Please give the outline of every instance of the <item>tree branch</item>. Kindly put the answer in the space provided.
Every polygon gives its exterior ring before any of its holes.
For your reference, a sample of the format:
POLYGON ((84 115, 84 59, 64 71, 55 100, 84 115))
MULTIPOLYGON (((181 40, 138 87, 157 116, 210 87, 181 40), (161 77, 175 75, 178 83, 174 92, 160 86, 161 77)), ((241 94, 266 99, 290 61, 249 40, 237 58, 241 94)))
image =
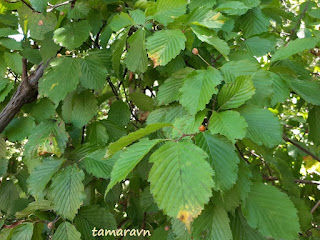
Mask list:
MULTIPOLYGON (((296 183, 303 184, 311 184, 320 185, 320 181, 307 180, 301 179, 294 179, 295 184, 296 183)), ((275 181, 280 180, 276 177, 270 176, 263 176, 263 179, 269 181, 275 181)))
POLYGON ((320 158, 319 158, 314 154, 307 149, 303 147, 299 144, 290 139, 283 133, 283 134, 282 138, 286 141, 289 142, 296 147, 302 151, 309 155, 314 159, 320 162, 320 158))
POLYGON ((235 146, 242 159, 248 164, 249 164, 251 163, 247 160, 249 159, 246 159, 240 149, 236 143, 235 146))
POLYGON ((320 200, 319 200, 312 209, 311 212, 312 215, 315 211, 320 205, 320 200))
POLYGON ((310 1, 308 0, 304 9, 300 16, 296 25, 291 31, 291 33, 290 40, 288 41, 292 40, 293 37, 297 29, 300 25, 301 24, 301 20, 302 20, 308 8, 309 4, 310 1))
POLYGON ((33 73, 28 77, 27 72, 27 63, 26 59, 23 59, 22 62, 23 67, 22 80, 16 91, 8 103, 0 113, 0 133, 2 132, 20 110, 25 103, 31 103, 37 99, 38 91, 38 81, 42 76, 45 68, 50 60, 44 65, 41 63, 33 73))

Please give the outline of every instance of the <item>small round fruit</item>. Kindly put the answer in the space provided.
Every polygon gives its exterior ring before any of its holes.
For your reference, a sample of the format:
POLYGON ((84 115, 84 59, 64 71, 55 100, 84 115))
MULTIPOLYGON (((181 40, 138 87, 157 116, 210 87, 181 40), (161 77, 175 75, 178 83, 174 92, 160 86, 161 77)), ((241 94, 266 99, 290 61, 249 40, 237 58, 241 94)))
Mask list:
POLYGON ((62 16, 65 15, 65 12, 60 12, 61 17, 62 16))
POLYGON ((71 52, 67 50, 65 53, 66 55, 70 55, 71 53, 71 52))
POLYGON ((62 57, 62 54, 58 53, 57 56, 58 58, 62 57))
POLYGON ((38 22, 38 26, 42 26, 43 24, 43 20, 39 20, 38 22))
POLYGON ((192 52, 194 55, 198 55, 199 54, 199 50, 197 48, 193 48, 192 51, 192 52))
POLYGON ((199 131, 204 132, 206 131, 206 127, 203 125, 202 124, 199 128, 199 131))
POLYGON ((167 224, 164 229, 166 230, 164 231, 169 231, 170 228, 167 224))
POLYGON ((54 227, 54 223, 53 222, 49 222, 47 225, 48 229, 52 230, 54 227))

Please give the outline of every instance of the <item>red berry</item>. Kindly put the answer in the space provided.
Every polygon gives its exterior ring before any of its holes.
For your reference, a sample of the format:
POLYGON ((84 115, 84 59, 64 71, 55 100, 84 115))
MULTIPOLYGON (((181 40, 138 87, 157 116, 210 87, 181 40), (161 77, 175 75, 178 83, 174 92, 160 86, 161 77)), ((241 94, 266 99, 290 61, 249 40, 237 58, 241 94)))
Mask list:
POLYGON ((62 57, 62 54, 58 53, 57 56, 58 58, 62 57))
POLYGON ((206 127, 203 125, 202 124, 199 128, 199 131, 204 132, 206 131, 206 127))
POLYGON ((169 231, 170 228, 167 224, 164 229, 166 230, 164 231, 169 231))
POLYGON ((192 52, 194 55, 198 55, 199 54, 199 50, 197 48, 193 48, 192 51, 192 52))

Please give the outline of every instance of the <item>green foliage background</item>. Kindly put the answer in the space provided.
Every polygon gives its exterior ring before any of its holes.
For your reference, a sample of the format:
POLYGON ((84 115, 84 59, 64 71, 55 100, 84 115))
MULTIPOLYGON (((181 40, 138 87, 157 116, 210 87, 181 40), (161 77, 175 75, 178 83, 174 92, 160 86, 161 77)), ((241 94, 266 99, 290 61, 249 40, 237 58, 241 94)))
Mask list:
POLYGON ((228 239, 319 239, 320 163, 320 84, 319 80, 320 10, 318 1, 270 0, 156 0, 129 0, 125 2, 116 0, 26 0, 22 1, 0 0, 0 108, 4 109, 21 82, 24 73, 22 58, 27 59, 27 72, 31 77, 38 64, 48 64, 38 84, 38 96, 36 101, 24 105, 17 115, 4 130, 0 139, 0 240, 13 240, 146 239, 146 237, 92 237, 92 229, 147 229, 152 233, 151 240, 228 239), (205 125, 206 131, 198 130, 201 125, 205 125))

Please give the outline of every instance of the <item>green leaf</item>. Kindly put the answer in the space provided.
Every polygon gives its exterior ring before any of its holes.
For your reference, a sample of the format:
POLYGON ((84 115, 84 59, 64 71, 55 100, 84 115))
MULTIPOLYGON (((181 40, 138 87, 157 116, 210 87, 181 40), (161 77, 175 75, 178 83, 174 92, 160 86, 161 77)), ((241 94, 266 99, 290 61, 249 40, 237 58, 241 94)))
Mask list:
POLYGON ((46 96, 56 104, 57 104, 66 97, 68 93, 76 89, 79 82, 80 74, 80 65, 78 59, 72 58, 62 57, 64 58, 58 58, 51 62, 51 67, 46 73, 39 81, 39 93, 46 96))
POLYGON ((238 167, 239 159, 235 151, 235 147, 229 142, 225 138, 205 132, 196 136, 196 144, 204 150, 208 154, 209 158, 209 162, 213 168, 215 172, 213 179, 215 183, 215 190, 225 191, 230 189, 235 183, 237 179, 238 167))
POLYGON ((260 145, 264 145, 268 147, 274 147, 282 142, 282 131, 279 119, 275 116, 269 110, 265 109, 252 105, 247 105, 239 110, 240 114, 244 117, 248 125, 246 137, 256 143, 260 145))
POLYGON ((65 125, 63 121, 45 120, 35 127, 32 135, 28 139, 28 141, 25 146, 24 156, 35 157, 36 155, 53 154, 57 155, 59 157, 65 149, 68 138, 69 137, 65 130, 65 125))
POLYGON ((267 39, 259 37, 251 37, 244 42, 247 49, 249 53, 253 56, 259 57, 265 55, 273 50, 274 46, 273 42, 267 39))
POLYGON ((206 109, 203 111, 198 112, 195 116, 189 115, 184 115, 183 117, 175 118, 173 124, 175 128, 172 129, 171 137, 174 139, 178 138, 182 136, 182 132, 184 134, 194 134, 199 132, 199 128, 203 122, 207 113, 206 109))
POLYGON ((112 230, 117 228, 116 221, 113 215, 107 211, 105 207, 101 207, 97 205, 91 205, 89 206, 81 207, 77 215, 74 220, 74 223, 77 228, 81 234, 81 239, 86 240, 92 240, 93 238, 93 234, 92 230, 95 229, 103 229, 107 226, 109 230, 112 230))
POLYGON ((247 124, 245 120, 238 112, 229 110, 231 111, 220 112, 222 113, 214 112, 213 112, 210 119, 210 123, 208 128, 212 134, 216 134, 218 133, 227 137, 231 142, 235 143, 237 139, 241 139, 245 137, 248 125, 247 124))
POLYGON ((248 13, 242 16, 240 20, 239 20, 241 28, 243 29, 244 35, 245 38, 249 38, 249 37, 263 33, 268 31, 269 22, 269 18, 268 18, 264 15, 259 7, 257 7, 248 11, 248 13))
POLYGON ((1 37, 6 37, 10 35, 15 35, 20 33, 16 30, 9 28, 0 28, 0 37, 3 38, 1 37))
POLYGON ((8 67, 16 73, 18 74, 22 74, 22 56, 15 52, 9 53, 10 52, 5 52, 4 55, 4 59, 7 64, 8 67))
POLYGON ((120 14, 116 15, 113 17, 111 23, 110 21, 110 26, 113 31, 116 32, 120 31, 120 30, 129 26, 131 26, 135 24, 134 20, 126 13, 122 12, 120 14))
POLYGON ((108 119, 117 125, 122 126, 122 127, 127 125, 129 122, 131 117, 131 113, 129 108, 127 104, 119 100, 117 101, 112 103, 112 104, 108 113, 108 119))
POLYGON ((242 210, 245 217, 251 227, 258 229, 261 234, 266 237, 272 237, 278 239, 296 239, 300 229, 297 211, 287 195, 279 191, 275 186, 265 185, 262 183, 254 183, 251 188, 251 190, 246 200, 242 206, 242 210))
POLYGON ((75 227, 75 226, 68 222, 64 222, 60 224, 53 236, 53 240, 81 240, 81 235, 75 227))
POLYGON ((7 172, 8 166, 9 161, 8 160, 4 158, 0 158, 0 177, 4 177, 2 176, 7 172))
POLYGON ((84 192, 84 186, 82 182, 85 176, 84 172, 76 167, 74 164, 65 168, 61 171, 54 175, 50 188, 49 193, 49 199, 52 201, 54 210, 63 217, 68 219, 73 220, 85 197, 84 192))
POLYGON ((26 208, 19 212, 18 212, 15 214, 18 219, 21 219, 27 217, 31 214, 32 214, 37 211, 45 211, 52 210, 52 205, 50 201, 46 200, 41 200, 39 201, 35 201, 30 203, 26 208))
POLYGON ((315 81, 301 80, 291 77, 286 77, 285 79, 291 88, 305 100, 310 103, 316 105, 320 106, 320 98, 319 96, 320 86, 319 82, 315 81))
MULTIPOLYGON (((3 88, 0 92, 0 102, 3 102, 8 95, 14 87, 14 85, 12 81, 7 81, 7 83, 5 85, 4 90, 3 88)), ((2 79, 1 81, 3 81, 2 79)))
POLYGON ((240 210, 239 209, 236 213, 236 214, 233 218, 231 214, 231 225, 233 237, 233 239, 242 240, 265 240, 266 238, 261 235, 257 230, 250 227, 244 218, 240 210))
POLYGON ((86 137, 88 142, 93 145, 104 145, 109 142, 109 137, 107 133, 107 131, 104 125, 100 122, 96 121, 97 122, 93 122, 87 126, 86 133, 86 137))
POLYGON ((70 50, 72 50, 81 46, 83 42, 85 42, 89 36, 89 32, 91 28, 90 24, 87 20, 83 20, 78 22, 73 22, 69 24, 64 27, 56 29, 54 32, 54 41, 59 44, 60 44, 70 50))
POLYGON ((320 10, 318 9, 312 9, 307 11, 308 15, 314 18, 320 19, 320 10))
POLYGON ((14 201, 18 199, 19 198, 19 194, 13 182, 11 181, 3 180, 0 186, 0 210, 9 214, 14 206, 14 201))
POLYGON ((105 153, 105 149, 100 149, 98 150, 88 154, 81 162, 81 166, 89 173, 98 178, 110 179, 112 170, 114 164, 119 156, 116 154, 110 158, 109 159, 105 159, 104 157, 105 153))
POLYGON ((221 71, 224 76, 224 79, 226 83, 234 82, 236 78, 242 75, 251 75, 255 73, 259 70, 260 66, 256 63, 246 59, 245 60, 233 61, 231 61, 227 63, 222 66, 221 71))
POLYGON ((76 92, 66 99, 62 108, 62 114, 66 122, 71 122, 75 127, 80 128, 87 124, 94 116, 96 114, 97 106, 97 101, 94 95, 91 91, 87 90, 86 91, 80 92, 76 92))
POLYGON ((44 196, 44 191, 49 182, 54 174, 59 170, 61 166, 64 161, 59 159, 49 158, 44 158, 41 164, 36 166, 33 170, 32 168, 30 175, 27 180, 28 188, 30 194, 34 196, 36 200, 42 199, 44 196))
POLYGON ((136 24, 140 25, 144 25, 146 21, 146 19, 145 12, 139 9, 135 9, 137 10, 130 11, 130 14, 132 18, 135 23, 136 24))
MULTIPOLYGON (((164 66, 171 60, 177 56, 181 51, 185 49, 185 43, 187 39, 183 33, 179 30, 163 30, 155 33, 151 36, 147 38, 146 46, 149 58, 153 61, 155 67, 159 66, 164 66)), ((167 2, 166 0, 161 2, 167 2)))
POLYGON ((1 136, 0 139, 0 158, 4 158, 6 155, 6 149, 7 151, 6 146, 6 142, 1 136))
POLYGON ((286 59, 293 55, 315 47, 319 40, 318 38, 304 38, 302 39, 297 39, 289 42, 289 43, 287 46, 279 48, 272 57, 271 61, 274 62, 279 60, 286 59))
POLYGON ((239 206, 241 202, 245 201, 245 200, 249 193, 251 188, 252 183, 250 179, 252 176, 252 174, 248 166, 244 161, 240 161, 239 166, 238 180, 237 181, 235 185, 229 190, 225 192, 224 193, 222 197, 223 199, 223 207, 228 211, 233 211, 239 206))
POLYGON ((17 118, 13 119, 5 129, 3 133, 8 139, 8 140, 13 142, 16 141, 21 141, 27 137, 32 134, 33 130, 34 126, 35 128, 35 123, 33 118, 31 117, 19 117, 21 118, 17 118))
POLYGON ((24 223, 18 226, 13 229, 13 232, 10 239, 13 240, 30 240, 32 239, 33 231, 33 227, 34 229, 33 223, 27 222, 28 223, 24 223))
POLYGON ((210 67, 206 70, 197 70, 193 72, 187 76, 181 89, 180 90, 181 95, 180 100, 181 105, 187 109, 190 114, 195 115, 199 111, 204 109, 209 102, 213 94, 216 94, 218 91, 216 87, 222 80, 222 76, 220 72, 216 69, 210 67))
POLYGON ((127 176, 143 158, 155 145, 162 141, 162 140, 157 139, 153 140, 149 140, 145 138, 127 148, 121 153, 119 158, 115 163, 111 173, 111 179, 107 189, 106 192, 108 192, 114 185, 122 180, 124 180, 127 176))
POLYGON ((37 103, 33 104, 30 111, 30 115, 34 118, 39 122, 44 120, 49 119, 55 116, 55 106, 49 99, 45 98, 42 98, 38 100, 37 103))
POLYGON ((12 234, 10 233, 14 231, 13 230, 8 228, 3 228, 0 233, 0 238, 4 240, 8 240, 10 239, 12 234))
POLYGON ((232 234, 229 223, 230 221, 227 212, 220 206, 213 206, 213 204, 209 203, 206 207, 204 211, 202 213, 195 221, 193 225, 194 228, 193 231, 194 236, 198 239, 200 239, 202 234, 202 231, 208 229, 208 232, 205 239, 215 239, 232 240, 232 234))
POLYGON ((109 120, 102 120, 101 122, 105 127, 110 140, 110 142, 114 142, 118 140, 122 137, 126 135, 127 135, 127 130, 125 128, 115 124, 115 123, 109 120))
POLYGON ((45 12, 46 9, 48 5, 49 0, 30 0, 30 2, 32 6, 36 11, 45 12))
POLYGON ((133 72, 144 73, 146 70, 148 66, 148 61, 145 43, 145 31, 142 29, 140 29, 134 33, 128 40, 129 45, 130 47, 129 48, 125 59, 124 62, 129 70, 133 72))
POLYGON ((151 155, 150 162, 154 163, 149 174, 150 189, 152 194, 160 209, 163 209, 166 214, 174 218, 178 218, 190 229, 190 222, 199 215, 212 194, 212 189, 214 186, 212 179, 213 172, 210 166, 206 161, 207 154, 201 149, 192 143, 188 142, 167 142, 151 155))
POLYGON ((221 13, 214 11, 210 10, 209 8, 203 7, 198 7, 200 8, 195 8, 190 14, 188 17, 188 23, 191 25, 196 25, 206 27, 212 29, 218 29, 222 27, 225 21, 225 19, 221 13))
POLYGON ((124 49, 126 45, 128 33, 130 29, 131 28, 127 28, 121 32, 118 36, 118 40, 112 45, 112 67, 116 75, 119 76, 120 74, 120 64, 124 50, 124 49))
POLYGON ((82 86, 88 89, 93 89, 97 91, 101 91, 106 81, 106 77, 108 72, 98 57, 93 55, 89 55, 81 60, 80 64, 81 70, 80 81, 82 86))
POLYGON ((152 18, 159 22, 165 26, 174 21, 174 17, 175 18, 184 14, 186 10, 187 1, 185 0, 160 0, 156 2, 155 6, 150 7, 152 8, 147 9, 147 14, 150 16, 149 19, 152 18))
POLYGON ((82 19, 86 17, 89 13, 90 12, 90 8, 87 2, 77 2, 79 1, 75 2, 74 7, 68 11, 68 18, 70 18, 76 20, 82 19))
POLYGON ((254 75, 253 73, 252 79, 255 90, 255 94, 254 95, 250 101, 250 103, 264 107, 266 106, 270 106, 271 98, 272 100, 273 90, 273 76, 270 72, 262 70, 257 71, 254 75))
POLYGON ((315 144, 320 145, 320 107, 316 107, 315 105, 310 111, 308 115, 308 119, 307 122, 309 126, 309 130, 308 137, 309 140, 314 142, 315 144))
POLYGON ((241 15, 245 14, 248 10, 249 9, 243 2, 239 1, 227 1, 229 2, 224 2, 218 5, 216 9, 215 9, 216 11, 225 13, 229 15, 241 15))
POLYGON ((51 58, 52 57, 56 56, 57 53, 60 48, 60 46, 54 42, 53 37, 53 32, 48 32, 50 33, 45 34, 44 38, 41 43, 40 54, 42 58, 43 62, 45 62, 51 58))
POLYGON ((225 84, 219 92, 217 96, 219 107, 219 109, 227 109, 236 108, 242 105, 254 95, 255 91, 252 80, 250 76, 240 76, 236 78, 234 82, 229 83, 225 84))
POLYGON ((271 101, 271 105, 274 106, 275 104, 284 102, 290 95, 290 91, 288 85, 284 79, 280 76, 279 75, 272 72, 270 72, 271 76, 273 80, 272 82, 273 84, 273 93, 271 101))
POLYGON ((155 124, 151 124, 144 128, 142 128, 125 136, 121 138, 116 142, 112 143, 108 146, 108 149, 106 155, 108 157, 121 150, 125 147, 129 145, 137 140, 154 132, 162 128, 167 127, 172 127, 172 124, 168 123, 153 123, 155 124))
POLYGON ((207 29, 195 26, 193 28, 192 26, 192 31, 195 33, 199 40, 200 40, 209 44, 215 48, 223 55, 225 59, 229 61, 228 55, 230 51, 230 49, 227 43, 223 40, 218 37, 215 33, 216 32, 207 29))
POLYGON ((46 33, 54 31, 57 24, 57 19, 55 14, 53 13, 46 13, 45 17, 43 14, 39 13, 33 13, 30 15, 28 15, 28 24, 31 38, 38 40, 44 40, 45 36, 46 33))
POLYGON ((134 92, 129 95, 130 100, 141 110, 146 111, 152 111, 154 108, 154 102, 152 98, 148 96, 143 93, 139 92, 134 92))
POLYGON ((211 8, 216 4, 216 0, 191 0, 188 7, 189 7, 190 10, 192 10, 202 7, 211 8))
POLYGON ((13 50, 22 50, 21 42, 17 42, 17 41, 11 38, 0 38, 0 45, 1 45, 8 49, 13 50))
POLYGON ((157 95, 157 99, 159 103, 159 105, 166 105, 179 99, 179 90, 182 86, 184 82, 185 77, 195 70, 191 68, 185 68, 176 72, 169 77, 159 88, 157 95))

